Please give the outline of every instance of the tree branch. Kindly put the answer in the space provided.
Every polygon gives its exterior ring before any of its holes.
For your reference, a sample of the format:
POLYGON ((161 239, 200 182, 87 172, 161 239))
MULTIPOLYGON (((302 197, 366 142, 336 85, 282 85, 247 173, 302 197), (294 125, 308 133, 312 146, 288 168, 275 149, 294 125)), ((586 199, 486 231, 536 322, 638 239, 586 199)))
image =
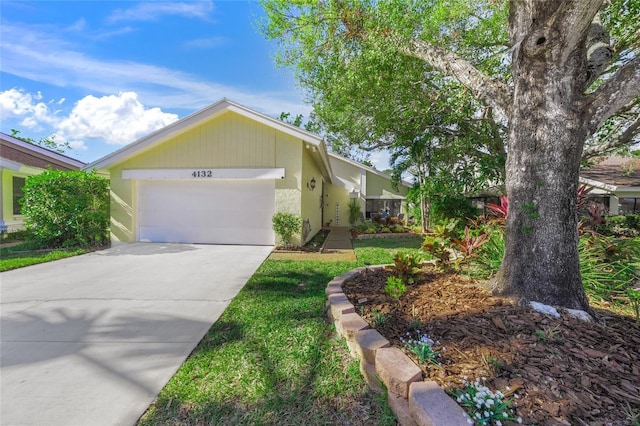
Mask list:
POLYGON ((497 109, 509 119, 511 112, 512 96, 511 89, 503 82, 492 78, 481 72, 470 63, 454 53, 421 40, 412 40, 410 46, 404 49, 406 54, 415 57, 424 61, 434 68, 446 74, 455 78, 463 85, 472 91, 475 96, 482 100, 487 104, 497 109))
POLYGON ((631 101, 640 96, 640 56, 635 56, 632 60, 619 69, 608 81, 587 97, 587 106, 586 111, 588 111, 590 133, 594 133, 606 120, 614 115, 631 101))
POLYGON ((638 135, 640 128, 640 114, 635 119, 619 137, 611 139, 611 140, 604 144, 589 146, 583 152, 582 158, 583 160, 592 158, 615 148, 626 146, 631 144, 634 137, 638 135))

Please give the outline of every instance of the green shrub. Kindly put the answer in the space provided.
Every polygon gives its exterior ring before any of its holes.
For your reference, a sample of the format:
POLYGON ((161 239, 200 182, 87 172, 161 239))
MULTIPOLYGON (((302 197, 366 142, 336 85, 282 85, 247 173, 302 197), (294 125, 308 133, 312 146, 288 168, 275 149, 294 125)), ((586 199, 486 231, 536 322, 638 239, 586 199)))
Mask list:
POLYGON ((634 240, 628 239, 614 240, 613 238, 595 235, 584 235, 579 242, 580 266, 583 283, 588 292, 595 297, 606 300, 619 299, 629 295, 628 289, 632 287, 638 278, 633 264, 640 259, 640 246, 634 240))
POLYGON ((30 233, 43 247, 85 247, 101 245, 108 241, 109 217, 109 203, 108 180, 99 176, 95 172, 48 170, 41 174, 27 178, 22 201, 22 212, 25 217, 25 225, 30 233))
POLYGON ((640 235, 640 215, 630 214, 632 215, 621 216, 610 216, 606 217, 605 223, 601 224, 596 227, 596 231, 604 235, 622 237, 635 237, 640 235))
POLYGON ((463 196, 444 196, 431 199, 430 214, 430 218, 433 223, 440 222, 449 219, 459 219, 460 230, 462 230, 466 224, 466 220, 469 218, 474 218, 478 216, 480 212, 477 208, 473 206, 470 200, 463 196))
POLYGON ((406 286, 400 278, 394 277, 387 277, 387 283, 385 287, 385 293, 393 298, 397 300, 405 294, 406 290, 406 286))
POLYGON ((640 215, 633 214, 629 214, 624 216, 625 222, 626 227, 637 231, 640 231, 640 215))
POLYGON ((406 253, 402 251, 398 251, 394 257, 394 266, 393 271, 396 276, 401 280, 404 285, 415 284, 415 279, 420 270, 422 260, 418 254, 414 254, 406 253))
POLYGON ((505 242, 504 229, 497 227, 488 227, 484 230, 488 235, 486 241, 476 252, 476 256, 470 259, 470 269, 472 274, 480 278, 492 278, 499 269, 503 259, 505 247, 505 242))
POLYGON ((272 218, 273 229, 286 247, 290 246, 291 239, 295 233, 301 232, 301 227, 302 221, 300 217, 290 213, 278 212, 272 218))

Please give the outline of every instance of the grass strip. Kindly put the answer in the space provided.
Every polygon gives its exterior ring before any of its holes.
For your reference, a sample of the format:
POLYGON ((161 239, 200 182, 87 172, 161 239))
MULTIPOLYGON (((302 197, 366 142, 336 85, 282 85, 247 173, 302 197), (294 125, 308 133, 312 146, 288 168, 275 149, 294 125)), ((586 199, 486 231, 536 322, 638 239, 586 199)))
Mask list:
POLYGON ((213 424, 235 424, 286 425, 364 424, 391 425, 397 423, 384 398, 372 393, 360 375, 359 362, 348 357, 345 343, 336 337, 332 324, 328 322, 325 310, 325 287, 332 278, 359 265, 354 263, 280 260, 266 260, 236 297, 164 389, 140 421, 140 425, 213 424))
POLYGON ((2 272, 28 266, 53 261, 86 253, 88 251, 83 249, 63 250, 41 251, 35 251, 15 252, 8 248, 4 248, 0 250, 0 272, 2 272))

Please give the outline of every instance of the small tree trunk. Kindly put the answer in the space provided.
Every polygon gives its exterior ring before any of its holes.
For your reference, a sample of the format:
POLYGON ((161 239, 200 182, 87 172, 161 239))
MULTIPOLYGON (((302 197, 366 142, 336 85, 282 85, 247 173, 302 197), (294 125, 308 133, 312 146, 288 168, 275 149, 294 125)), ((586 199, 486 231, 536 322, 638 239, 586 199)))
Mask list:
POLYGON ((430 225, 430 199, 423 194, 421 197, 421 214, 422 218, 421 223, 421 232, 424 233, 428 232, 430 225))

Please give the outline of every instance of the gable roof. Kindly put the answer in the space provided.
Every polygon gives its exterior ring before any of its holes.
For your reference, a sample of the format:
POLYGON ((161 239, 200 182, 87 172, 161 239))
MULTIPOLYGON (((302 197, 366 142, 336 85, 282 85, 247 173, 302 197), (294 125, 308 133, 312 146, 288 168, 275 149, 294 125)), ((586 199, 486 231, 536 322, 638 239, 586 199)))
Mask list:
MULTIPOLYGON (((367 166, 363 164, 337 154, 332 152, 328 152, 328 155, 332 158, 352 165, 358 167, 371 173, 387 179, 391 179, 391 176, 388 174, 380 171, 372 167, 367 166)), ((414 184, 402 178, 399 183, 406 187, 412 188, 414 184)))
POLYGON ((607 158, 603 161, 580 172, 581 177, 604 183, 610 185, 614 185, 618 187, 640 187, 640 159, 613 156, 607 158))
POLYGON ((8 160, 12 165, 19 164, 43 169, 49 167, 62 170, 78 170, 85 166, 84 162, 54 151, 44 147, 27 142, 4 133, 0 133, 0 157, 4 160, 8 160))
POLYGON ((175 136, 183 133, 227 111, 231 111, 287 134, 303 140, 308 147, 316 147, 312 151, 316 156, 323 173, 331 181, 332 173, 325 144, 321 137, 297 127, 255 111, 225 98, 219 101, 205 108, 152 133, 86 166, 85 169, 107 169, 140 153, 155 147, 175 136))

